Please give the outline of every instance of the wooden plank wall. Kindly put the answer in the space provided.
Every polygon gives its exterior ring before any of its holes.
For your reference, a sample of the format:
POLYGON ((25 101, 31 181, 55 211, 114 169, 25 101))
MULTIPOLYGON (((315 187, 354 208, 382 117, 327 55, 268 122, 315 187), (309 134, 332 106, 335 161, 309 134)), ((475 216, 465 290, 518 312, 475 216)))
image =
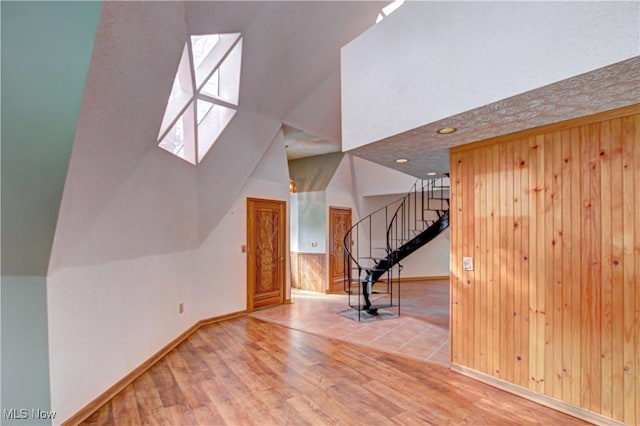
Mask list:
POLYGON ((326 255, 323 253, 313 253, 291 252, 291 275, 292 279, 291 284, 293 288, 323 293, 325 293, 326 273, 326 255))
POLYGON ((451 320, 452 362, 626 423, 640 426, 640 107, 634 107, 451 149, 451 320), (463 271, 463 257, 474 257, 474 271, 463 271))

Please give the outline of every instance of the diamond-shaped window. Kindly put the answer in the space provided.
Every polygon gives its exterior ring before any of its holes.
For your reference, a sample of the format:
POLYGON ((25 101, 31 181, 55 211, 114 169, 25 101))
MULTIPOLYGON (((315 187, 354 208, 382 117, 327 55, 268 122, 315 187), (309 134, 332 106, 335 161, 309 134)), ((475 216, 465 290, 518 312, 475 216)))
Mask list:
POLYGON ((235 114, 239 98, 240 71, 242 50, 242 39, 240 33, 191 36, 186 42, 176 74, 158 136, 158 146, 195 165, 201 161, 222 133, 235 114))

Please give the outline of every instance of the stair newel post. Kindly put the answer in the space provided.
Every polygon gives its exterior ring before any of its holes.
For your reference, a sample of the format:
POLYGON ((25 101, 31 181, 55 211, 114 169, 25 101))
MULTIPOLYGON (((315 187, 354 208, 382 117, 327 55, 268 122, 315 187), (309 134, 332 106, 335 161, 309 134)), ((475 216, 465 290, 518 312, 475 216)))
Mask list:
MULTIPOLYGON (((396 239, 398 236, 398 225, 401 221, 403 219, 398 218, 397 220, 391 222, 394 229, 396 239)), ((404 214, 403 213, 404 202, 400 206, 400 215, 404 214)), ((391 245, 392 243, 392 249, 395 250, 395 242, 393 242, 397 240, 392 240, 391 245)))
POLYGON ((343 284, 343 290, 347 291, 348 285, 350 288, 351 274, 351 262, 349 261, 347 248, 346 244, 346 240, 349 235, 348 231, 343 242, 344 247, 343 256, 343 265, 345 265, 344 269, 343 284))
POLYGON ((369 248, 368 252, 367 257, 371 257, 373 240, 372 227, 372 217, 369 217, 368 223, 369 229, 369 248))
MULTIPOLYGON (((355 254, 356 263, 359 269, 360 264, 359 266, 358 260, 360 255, 360 240, 359 229, 359 225, 356 225, 355 230, 356 245, 355 254)), ((358 277, 359 279, 359 275, 360 271, 358 271, 358 277)))
POLYGON ((412 206, 412 200, 409 196, 407 213, 406 232, 405 237, 402 242, 409 240, 411 237, 412 221, 412 217, 411 219, 413 209, 412 206))
POLYGON ((406 214, 406 218, 404 230, 403 237, 400 243, 403 243, 409 239, 410 239, 411 219, 411 197, 408 197, 407 204, 406 214))
POLYGON ((414 183, 413 196, 413 221, 412 225, 413 229, 417 229, 417 181, 415 185, 414 183))
POLYGON ((401 312, 401 270, 403 266, 399 263, 398 264, 398 285, 397 300, 398 312, 398 316, 400 316, 401 312))
POLYGON ((424 222, 425 218, 424 213, 425 208, 424 203, 424 180, 421 180, 421 220, 423 225, 422 225, 424 228, 424 222))
POLYGON ((400 226, 400 230, 399 235, 400 233, 400 238, 396 240, 394 246, 394 250, 398 248, 398 242, 404 238, 405 226, 406 205, 406 198, 403 202, 402 207, 401 221, 400 226))
POLYGON ((404 240, 405 236, 406 228, 405 221, 407 210, 407 203, 405 198, 405 202, 403 204, 402 216, 401 217, 402 219, 400 225, 400 238, 398 238, 395 242, 395 250, 397 250, 403 240, 404 240))
POLYGON ((418 182, 416 182, 416 190, 414 200, 414 205, 415 203, 414 210, 414 229, 419 229, 418 224, 419 226, 419 221, 418 210, 419 206, 418 199, 418 182))
POLYGON ((385 229, 387 228, 389 223, 388 216, 388 206, 385 206, 385 229))

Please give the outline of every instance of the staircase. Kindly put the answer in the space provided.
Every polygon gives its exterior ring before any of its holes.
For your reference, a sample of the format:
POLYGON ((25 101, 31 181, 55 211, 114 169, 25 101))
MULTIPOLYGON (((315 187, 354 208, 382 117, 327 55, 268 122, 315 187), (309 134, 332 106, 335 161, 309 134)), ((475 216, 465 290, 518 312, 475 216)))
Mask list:
POLYGON ((412 253, 432 240, 449 226, 449 177, 437 178, 439 179, 418 180, 405 196, 375 211, 358 222, 347 232, 344 239, 346 271, 344 281, 344 290, 349 296, 349 306, 359 311, 358 319, 361 319, 360 312, 376 315, 381 308, 396 308, 400 315, 400 303, 401 261, 412 253))

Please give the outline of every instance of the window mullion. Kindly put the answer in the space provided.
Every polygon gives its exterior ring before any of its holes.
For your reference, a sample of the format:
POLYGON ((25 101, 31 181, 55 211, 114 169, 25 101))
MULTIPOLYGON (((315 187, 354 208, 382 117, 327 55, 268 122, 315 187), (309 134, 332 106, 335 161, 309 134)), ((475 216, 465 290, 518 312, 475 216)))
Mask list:
POLYGON ((197 96, 196 77, 196 73, 193 56, 193 48, 190 36, 188 37, 187 42, 189 53, 189 58, 190 68, 189 66, 190 74, 190 82, 192 89, 193 97, 191 101, 193 108, 192 120, 190 120, 190 125, 193 126, 193 142, 195 164, 198 164, 200 160, 198 154, 198 134, 197 111, 197 96))
MULTIPOLYGON (((226 49, 217 62, 216 60, 216 65, 208 72, 202 80, 201 87, 197 88, 199 91, 203 88, 208 80, 220 67, 220 66, 225 60, 241 39, 241 35, 237 34, 236 38, 233 42, 230 47, 226 49)), ((213 55, 219 54, 214 47, 214 49, 211 52, 210 51, 201 65, 202 67, 213 55)))
POLYGON ((210 103, 216 104, 222 106, 232 109, 236 109, 239 107, 238 106, 234 104, 215 97, 213 97, 204 93, 198 93, 197 96, 198 99, 206 101, 210 103))

